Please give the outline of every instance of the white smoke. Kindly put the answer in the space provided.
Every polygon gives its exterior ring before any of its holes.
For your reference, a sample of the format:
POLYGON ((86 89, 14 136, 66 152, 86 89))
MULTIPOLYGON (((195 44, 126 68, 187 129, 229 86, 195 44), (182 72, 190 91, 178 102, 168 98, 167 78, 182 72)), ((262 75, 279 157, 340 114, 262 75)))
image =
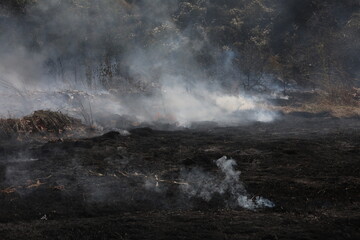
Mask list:
POLYGON ((19 117, 40 109, 60 110, 74 116, 83 117, 83 111, 91 111, 96 122, 97 116, 128 115, 145 122, 164 121, 185 126, 194 121, 213 121, 228 125, 254 121, 268 122, 274 120, 275 114, 263 108, 264 98, 248 96, 238 90, 230 92, 223 89, 220 83, 239 81, 239 73, 234 70, 231 63, 234 55, 232 51, 219 49, 211 45, 204 34, 200 39, 186 29, 181 31, 170 16, 178 7, 177 1, 144 0, 136 5, 127 4, 123 1, 50 1, 40 0, 26 10, 30 22, 41 23, 37 25, 22 26, 14 21, 12 30, 6 30, 12 39, 0 37, 0 45, 9 46, 16 51, 0 48, 0 117, 13 116, 19 117), (205 47, 210 50, 208 54, 217 60, 209 70, 198 63, 195 54, 205 47), (107 79, 105 74, 110 71, 112 76, 107 79), (29 45, 33 46, 30 51, 29 45))
POLYGON ((240 171, 235 170, 236 163, 234 159, 229 159, 225 156, 214 162, 225 176, 221 179, 211 174, 198 170, 193 170, 183 174, 183 178, 190 184, 181 186, 182 191, 190 197, 198 197, 210 202, 215 194, 219 194, 224 197, 226 194, 227 198, 227 204, 231 206, 237 206, 248 209, 253 210, 261 208, 271 208, 275 206, 275 204, 269 200, 259 196, 254 197, 250 197, 239 178, 241 173, 240 171))

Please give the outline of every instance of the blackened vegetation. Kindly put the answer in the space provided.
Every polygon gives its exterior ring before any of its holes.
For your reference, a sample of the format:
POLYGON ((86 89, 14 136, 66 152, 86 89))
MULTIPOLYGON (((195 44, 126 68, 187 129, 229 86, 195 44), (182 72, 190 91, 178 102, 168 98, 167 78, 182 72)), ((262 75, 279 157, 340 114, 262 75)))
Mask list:
POLYGON ((355 119, 343 120, 325 117, 304 118, 295 116, 288 116, 284 120, 271 124, 256 124, 244 127, 228 128, 208 128, 204 130, 158 131, 147 128, 133 130, 129 136, 123 136, 116 132, 110 132, 100 137, 44 143, 32 143, 24 147, 18 146, 16 151, 10 151, 9 146, 3 145, 1 149, 0 170, 0 222, 0 235, 6 239, 36 239, 40 236, 46 239, 110 239, 171 239, 180 237, 184 239, 312 239, 316 238, 355 239, 359 237, 358 227, 359 217, 359 160, 360 153, 359 122, 355 119), (181 173, 195 169, 221 177, 213 161, 225 155, 237 161, 237 169, 243 171, 240 177, 250 195, 267 197, 276 204, 275 208, 266 208, 253 211, 227 205, 227 195, 215 195, 209 202, 197 197, 190 197, 181 191, 181 173))
MULTIPOLYGON (((360 127, 358 118, 339 119, 332 116, 352 116, 356 114, 319 112, 317 103, 314 111, 304 108, 292 114, 284 114, 278 121, 268 124, 256 123, 235 127, 221 127, 215 122, 197 122, 186 128, 166 123, 139 123, 131 116, 104 117, 105 128, 114 123, 118 129, 130 128, 130 135, 125 131, 113 131, 94 137, 90 129, 79 121, 59 112, 39 111, 19 119, 0 119, 0 239, 284 239, 359 239, 360 205, 360 127), (181 188, 192 183, 183 177, 192 172, 212 177, 213 182, 225 177, 213 162, 226 155, 237 162, 236 170, 242 171, 240 179, 251 199, 261 196, 275 202, 275 207, 249 210, 230 204, 231 195, 229 191, 212 195, 208 201, 196 195, 188 195, 181 188)), ((342 104, 336 111, 349 111, 343 106, 351 104, 358 117, 359 95, 360 16, 359 1, 353 0, 334 1, 328 0, 218 0, 214 1, 190 0, 169 1, 151 0, 35 0, 5 0, 0 2, 0 61, 2 69, 0 81, 5 89, 22 95, 15 82, 19 81, 30 87, 44 78, 47 86, 75 86, 91 90, 105 90, 116 95, 150 95, 162 86, 159 79, 165 76, 180 76, 189 82, 186 90, 190 92, 196 78, 217 83, 230 92, 267 92, 271 88, 280 88, 286 95, 289 89, 314 89, 317 93, 295 92, 290 96, 290 100, 276 99, 274 105, 297 107, 305 103, 309 105, 315 98, 326 97, 323 103, 338 102, 342 104)), ((91 110, 87 113, 83 107, 83 118, 93 124, 91 110)))

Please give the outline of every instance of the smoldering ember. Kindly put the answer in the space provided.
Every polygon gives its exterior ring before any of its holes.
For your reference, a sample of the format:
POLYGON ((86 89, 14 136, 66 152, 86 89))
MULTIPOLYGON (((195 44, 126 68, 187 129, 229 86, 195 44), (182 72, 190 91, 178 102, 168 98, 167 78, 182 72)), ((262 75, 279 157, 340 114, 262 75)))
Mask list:
POLYGON ((355 0, 70 0, 0 0, 0 239, 260 239, 264 240, 295 239, 360 239, 360 2, 355 0))

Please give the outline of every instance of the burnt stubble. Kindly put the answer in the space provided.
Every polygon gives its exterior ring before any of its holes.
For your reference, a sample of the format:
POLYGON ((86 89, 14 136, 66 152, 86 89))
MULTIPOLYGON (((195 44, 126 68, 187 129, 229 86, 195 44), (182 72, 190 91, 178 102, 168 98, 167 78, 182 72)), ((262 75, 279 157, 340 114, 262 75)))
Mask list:
POLYGON ((359 239, 359 160, 360 138, 358 119, 344 119, 312 117, 285 116, 275 123, 255 123, 247 126, 186 129, 171 131, 162 131, 145 128, 134 129, 126 136, 111 132, 95 138, 67 139, 45 143, 31 142, 26 146, 17 145, 18 152, 27 152, 27 161, 4 161, 16 155, 15 150, 7 151, 8 145, 2 144, 2 156, 0 168, 1 191, 0 234, 2 239, 37 238, 50 239, 323 239, 359 239), (245 209, 229 203, 229 193, 213 194, 210 200, 184 194, 181 190, 182 172, 194 169, 218 177, 222 174, 213 162, 225 155, 236 161, 236 170, 241 171, 240 178, 250 197, 263 196, 275 203, 274 208, 245 209))

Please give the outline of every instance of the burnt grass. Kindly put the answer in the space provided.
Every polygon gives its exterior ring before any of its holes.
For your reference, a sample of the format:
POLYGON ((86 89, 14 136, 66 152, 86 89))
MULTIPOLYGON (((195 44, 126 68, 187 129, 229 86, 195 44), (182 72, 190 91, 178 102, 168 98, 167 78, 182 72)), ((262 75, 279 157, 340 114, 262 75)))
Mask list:
POLYGON ((323 116, 306 117, 298 116, 287 116, 270 124, 258 123, 236 127, 217 127, 199 123, 196 129, 165 131, 144 128, 132 129, 130 135, 123 136, 116 132, 110 132, 98 137, 77 139, 66 139, 44 143, 34 142, 0 141, 0 239, 360 239, 360 197, 360 119, 339 119, 323 116), (227 195, 216 195, 209 201, 185 195, 173 181, 179 180, 181 171, 197 169, 217 175, 221 174, 213 161, 225 155, 237 161, 236 169, 242 172, 240 177, 250 195, 266 197, 277 205, 273 208, 250 210, 226 204, 227 195), (155 175, 164 181, 154 188, 155 175))

